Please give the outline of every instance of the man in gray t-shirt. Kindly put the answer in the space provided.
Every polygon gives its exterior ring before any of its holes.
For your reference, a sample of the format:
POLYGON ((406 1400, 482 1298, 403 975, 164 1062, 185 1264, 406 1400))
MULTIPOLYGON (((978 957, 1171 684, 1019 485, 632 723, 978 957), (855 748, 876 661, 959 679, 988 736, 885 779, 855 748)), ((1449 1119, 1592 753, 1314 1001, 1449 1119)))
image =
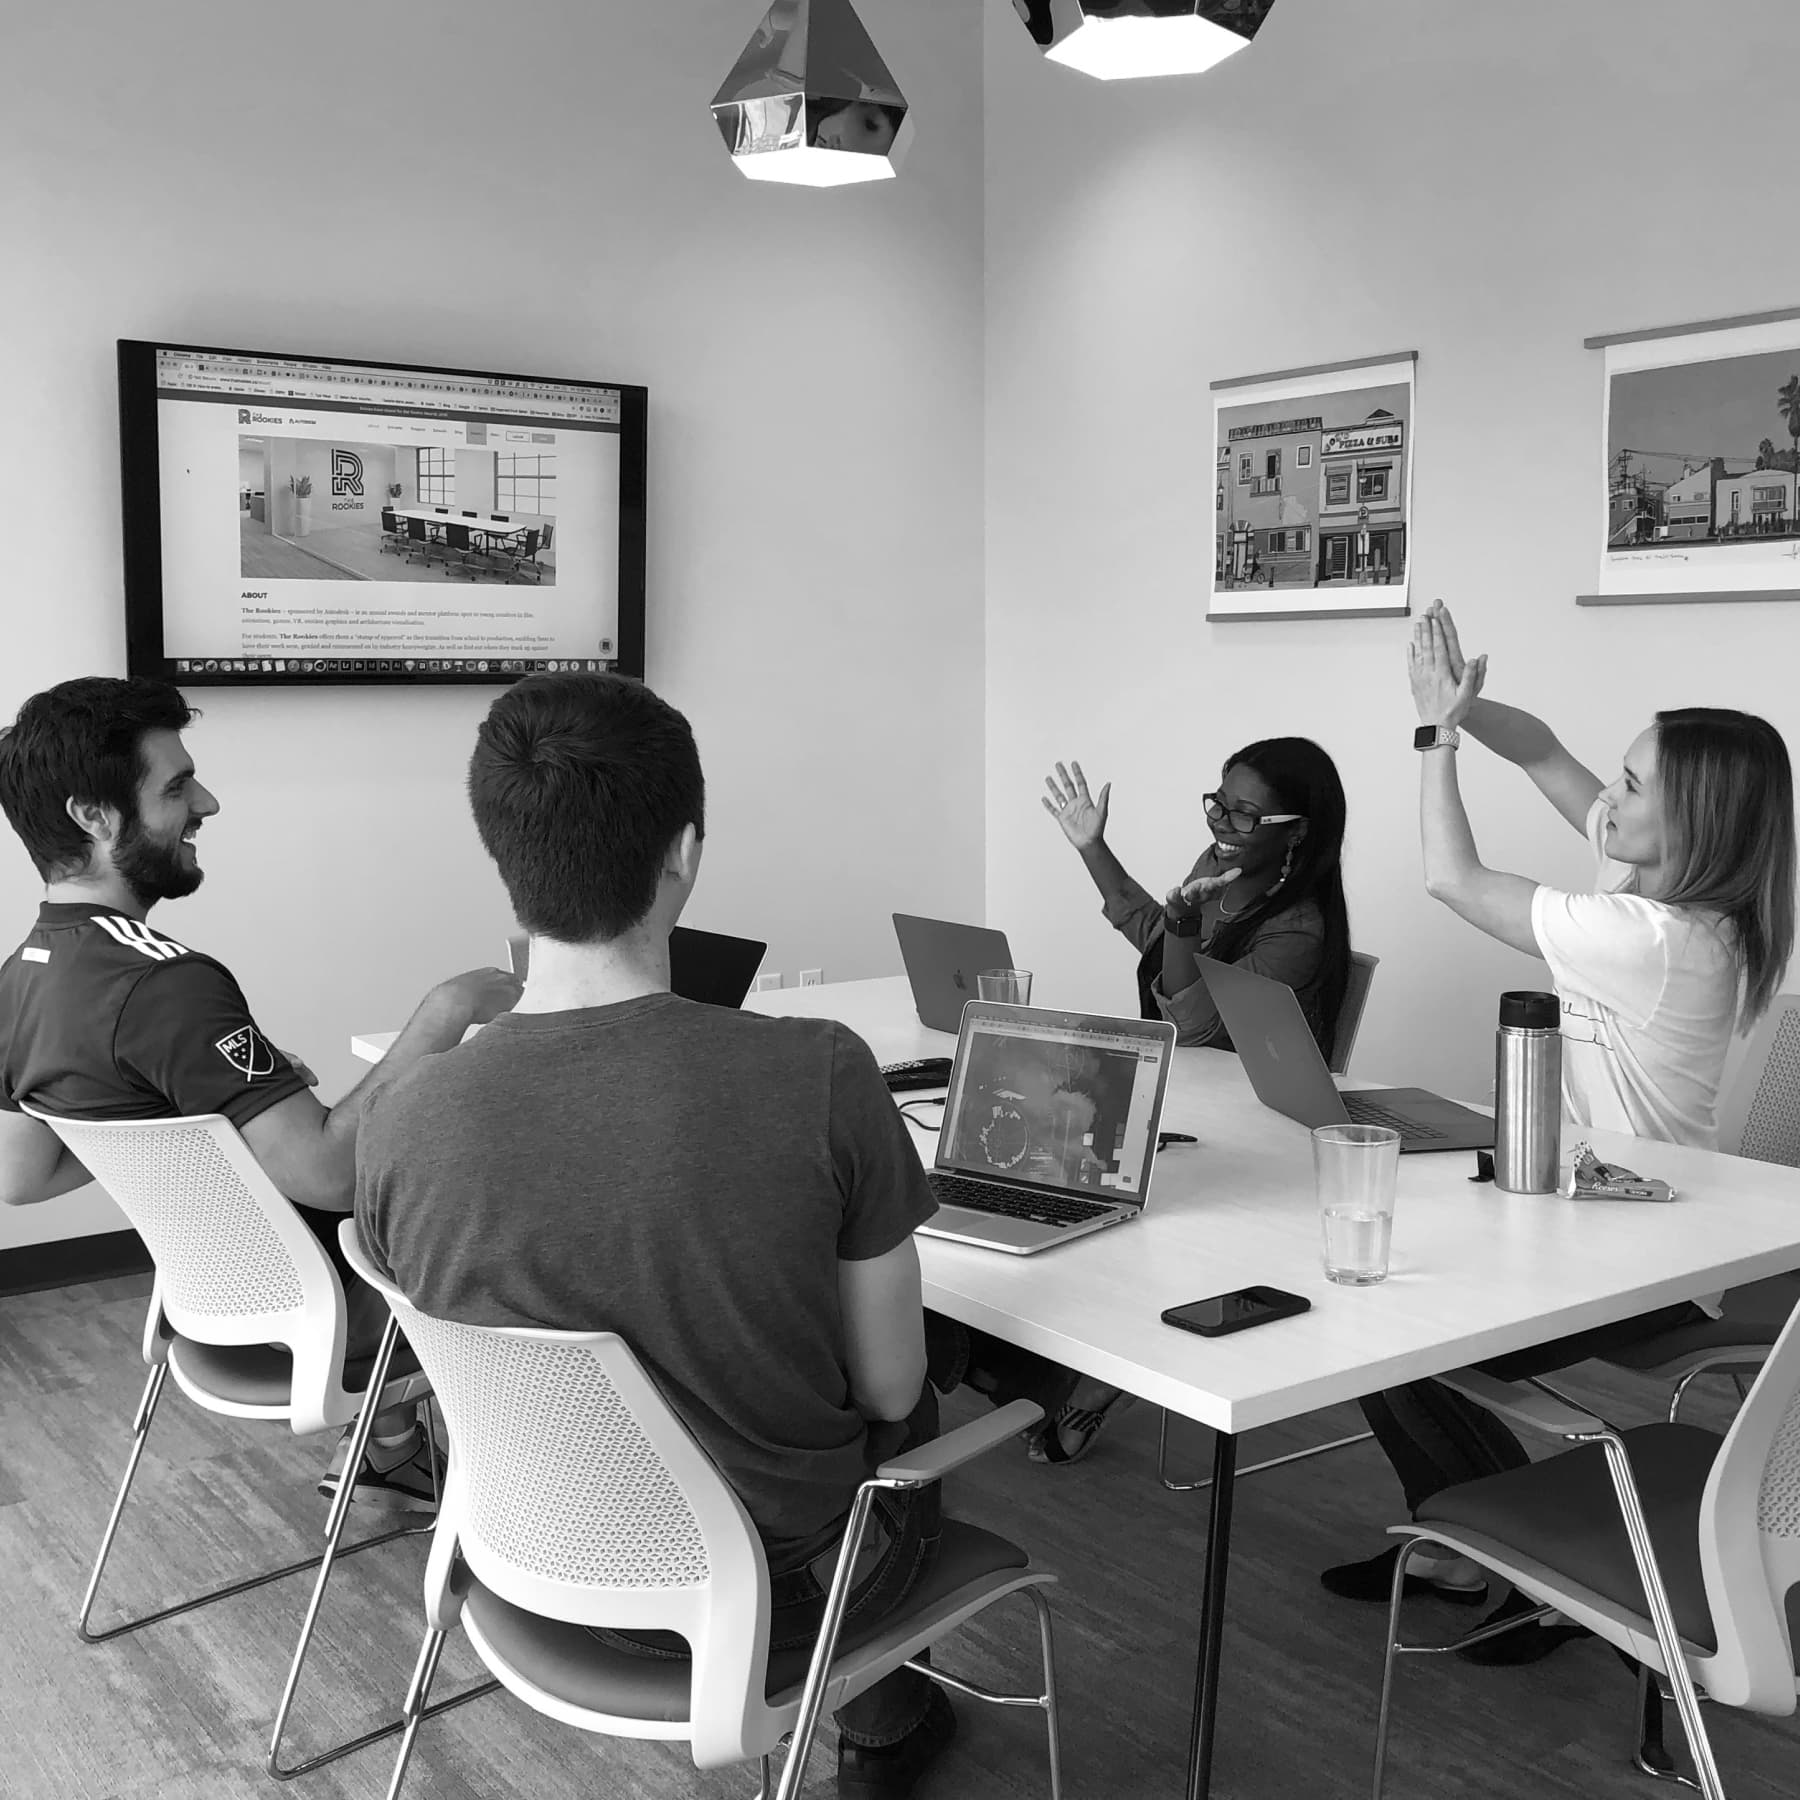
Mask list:
MULTIPOLYGON (((373 1099, 360 1122, 356 1211, 363 1245, 423 1312, 477 1325, 614 1331, 622 1335, 742 1499, 769 1553, 774 1647, 811 1642, 844 1521, 859 1483, 906 1441, 934 1430, 914 1229, 936 1205, 868 1046, 832 1021, 763 1018, 688 1002, 669 993, 668 938, 699 872, 704 788, 688 722, 640 684, 617 676, 545 675, 518 683, 497 700, 479 734, 468 783, 477 826, 531 939, 529 980, 518 1006, 469 1042, 428 1060, 373 1099)), ((904 1796, 954 1732, 955 1719, 939 1687, 903 1669, 839 1711, 839 1795, 904 1796)), ((878 1499, 878 1526, 851 1605, 860 1622, 892 1608, 929 1569, 937 1544, 937 1491, 878 1499)), ((613 1646, 657 1655, 684 1645, 607 1634, 613 1646)))

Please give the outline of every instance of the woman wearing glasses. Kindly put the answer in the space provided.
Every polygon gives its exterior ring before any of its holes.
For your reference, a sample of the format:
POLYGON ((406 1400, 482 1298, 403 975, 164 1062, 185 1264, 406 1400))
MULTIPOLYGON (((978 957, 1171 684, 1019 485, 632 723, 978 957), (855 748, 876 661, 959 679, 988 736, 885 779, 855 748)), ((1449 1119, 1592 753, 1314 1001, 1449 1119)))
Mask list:
POLYGON ((1110 783, 1093 796, 1079 763, 1057 765, 1043 803, 1081 857, 1103 900, 1105 916, 1140 952, 1137 980, 1141 1016, 1172 1020, 1182 1046, 1233 1047, 1194 962, 1195 954, 1245 967, 1292 987, 1322 1051, 1329 1054, 1349 975, 1350 944, 1341 873, 1346 798, 1331 756, 1309 739, 1285 736, 1256 742, 1227 759, 1218 789, 1201 800, 1212 839, 1184 879, 1160 903, 1126 871, 1105 841, 1110 783))
MULTIPOLYGON (((1179 1044, 1231 1048, 1230 1039, 1199 975, 1195 954, 1241 965, 1293 987, 1320 1047, 1329 1052, 1349 973, 1349 937, 1340 866, 1346 803, 1338 773, 1329 755, 1311 740, 1290 737, 1258 741, 1227 759, 1218 790, 1201 798, 1212 839, 1181 883, 1160 903, 1127 873, 1105 841, 1110 785, 1093 796, 1079 764, 1057 765, 1044 805, 1082 858, 1105 902, 1105 916, 1139 950, 1138 989, 1142 1017, 1172 1020, 1179 1044)), ((946 1390, 960 1380, 991 1396, 997 1405, 1022 1396, 1043 1404, 1047 1417, 1028 1439, 1033 1460, 1061 1465, 1085 1456, 1110 1415, 1127 1401, 1119 1391, 952 1321, 927 1314, 933 1380, 946 1390)))

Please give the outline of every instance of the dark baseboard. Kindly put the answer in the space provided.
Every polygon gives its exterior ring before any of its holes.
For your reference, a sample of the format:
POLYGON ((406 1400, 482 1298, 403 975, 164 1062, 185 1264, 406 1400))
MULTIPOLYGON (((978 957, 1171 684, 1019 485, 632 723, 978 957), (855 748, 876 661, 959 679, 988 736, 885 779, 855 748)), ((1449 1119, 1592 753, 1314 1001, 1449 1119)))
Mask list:
POLYGON ((0 1297, 148 1272, 153 1268, 152 1260, 138 1233, 129 1229, 40 1244, 22 1246, 0 1251, 0 1297))

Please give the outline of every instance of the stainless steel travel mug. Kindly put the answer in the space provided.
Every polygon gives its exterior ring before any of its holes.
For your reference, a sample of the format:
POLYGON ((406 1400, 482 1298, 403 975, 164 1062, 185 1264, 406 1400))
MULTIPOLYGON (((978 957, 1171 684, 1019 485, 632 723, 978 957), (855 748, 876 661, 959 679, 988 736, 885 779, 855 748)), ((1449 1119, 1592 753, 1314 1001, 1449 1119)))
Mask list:
POLYGON ((1560 1158, 1562 1045, 1559 1000, 1554 993, 1515 991, 1501 994, 1496 1049, 1495 1186, 1514 1193, 1549 1194, 1557 1190, 1560 1158))

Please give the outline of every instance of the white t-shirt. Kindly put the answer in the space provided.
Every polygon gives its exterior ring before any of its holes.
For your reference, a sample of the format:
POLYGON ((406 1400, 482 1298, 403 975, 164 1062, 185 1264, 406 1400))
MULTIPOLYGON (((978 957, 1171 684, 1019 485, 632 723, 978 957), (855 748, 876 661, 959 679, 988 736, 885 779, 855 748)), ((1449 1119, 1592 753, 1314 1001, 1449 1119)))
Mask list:
POLYGON ((1604 803, 1597 799, 1586 824, 1599 865, 1599 892, 1575 894, 1539 886, 1532 897, 1532 926, 1540 952, 1548 964, 1562 1005, 1564 1107, 1575 1123, 1705 1149, 1716 1148, 1716 1105, 1739 1009, 1740 973, 1730 930, 1716 914, 1614 891, 1631 871, 1604 855, 1604 803))

